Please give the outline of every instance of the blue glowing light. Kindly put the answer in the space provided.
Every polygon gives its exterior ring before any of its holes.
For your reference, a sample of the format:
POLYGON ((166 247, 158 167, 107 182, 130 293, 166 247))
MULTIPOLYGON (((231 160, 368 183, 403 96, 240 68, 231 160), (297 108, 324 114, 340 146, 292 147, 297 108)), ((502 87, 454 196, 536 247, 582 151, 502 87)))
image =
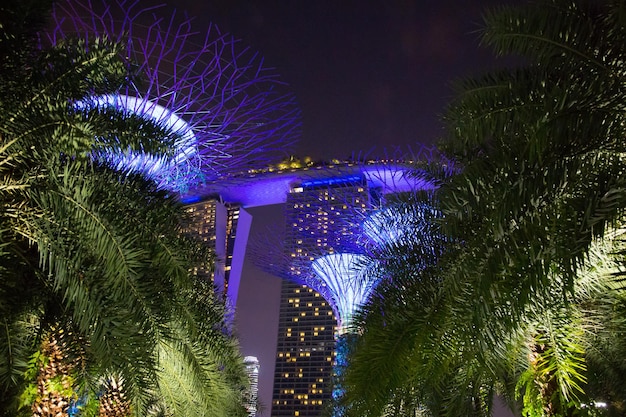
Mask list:
POLYGON ((365 234, 374 242, 379 245, 397 241, 405 235, 406 231, 406 225, 405 221, 399 219, 387 210, 379 210, 368 217, 363 223, 362 227, 365 234))
MULTIPOLYGON (((116 152, 107 149, 96 157, 102 158, 114 168, 120 170, 128 170, 142 173, 161 184, 176 176, 175 171, 186 171, 197 169, 196 175, 200 174, 198 164, 190 162, 197 157, 198 149, 196 137, 191 126, 178 116, 162 106, 147 99, 118 94, 119 95, 106 95, 93 98, 88 106, 103 107, 113 107, 125 113, 130 113, 154 122, 176 137, 173 156, 157 156, 138 151, 116 152), (187 169, 182 167, 188 165, 187 169)), ((87 103, 79 102, 76 107, 87 107, 87 103)))
POLYGON ((335 310, 340 331, 346 331, 351 324, 352 318, 358 307, 366 301, 378 282, 378 278, 362 274, 360 266, 365 260, 365 255, 350 253, 336 253, 323 256, 314 260, 312 264, 312 269, 321 281, 321 285, 317 285, 316 289, 329 301, 335 310))
POLYGON ((281 156, 277 151, 289 152, 288 147, 299 134, 299 112, 293 95, 285 92, 276 75, 266 69, 257 53, 240 45, 236 39, 219 31, 213 24, 204 29, 194 28, 190 19, 167 10, 161 5, 142 8, 140 1, 114 0, 103 2, 96 0, 59 0, 54 2, 49 30, 42 34, 42 44, 56 45, 65 38, 77 36, 85 38, 88 47, 91 40, 105 38, 123 45, 123 59, 132 63, 133 76, 129 77, 129 83, 119 88, 119 95, 93 97, 81 105, 112 106, 158 122, 173 133, 177 140, 172 155, 162 158, 121 149, 118 154, 95 155, 116 167, 144 173, 156 180, 161 188, 176 191, 183 195, 196 190, 205 184, 249 169, 267 166, 270 160, 281 156))
POLYGON ((363 233, 378 246, 394 243, 398 243, 415 240, 415 234, 423 234, 427 232, 432 234, 433 220, 441 216, 440 212, 426 204, 414 202, 411 204, 395 204, 388 206, 369 215, 362 224, 363 233))
POLYGON ((189 195, 182 198, 181 197, 181 202, 184 204, 191 204, 195 203, 200 202, 201 198, 200 196, 193 195, 189 195))
POLYGON ((317 179, 308 180, 301 183, 301 188, 309 188, 325 186, 335 186, 353 183, 358 183, 363 181, 363 178, 359 175, 352 175, 350 176, 340 177, 336 177, 317 179))

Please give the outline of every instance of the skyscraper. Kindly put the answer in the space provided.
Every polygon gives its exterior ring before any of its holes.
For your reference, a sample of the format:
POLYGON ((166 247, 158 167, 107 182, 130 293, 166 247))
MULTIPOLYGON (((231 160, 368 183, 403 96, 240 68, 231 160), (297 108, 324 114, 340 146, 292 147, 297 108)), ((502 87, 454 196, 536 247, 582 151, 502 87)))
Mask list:
MULTIPOLYGON (((272 411, 272 417, 300 416, 305 417, 319 416, 324 408, 328 406, 332 395, 332 378, 335 359, 335 338, 339 315, 338 304, 326 290, 323 295, 306 285, 285 281, 282 287, 272 411)), ((309 282, 315 273, 311 268, 311 263, 322 256, 344 252, 355 246, 358 226, 354 221, 354 211, 367 210, 371 205, 372 197, 365 177, 359 173, 348 173, 343 175, 304 180, 293 184, 286 199, 285 212, 285 255, 289 258, 288 273, 294 281, 309 282)), ((323 289, 316 285, 316 289, 323 289)))
POLYGON ((334 334, 336 327, 336 319, 328 302, 311 288, 285 280, 282 285, 281 294, 276 360, 271 412, 272 417, 302 416, 319 416, 324 405, 328 403, 331 393, 330 387, 334 357, 334 334))
POLYGON ((187 231, 198 235, 215 253, 216 257, 213 265, 198 265, 194 271, 197 276, 212 280, 217 290, 223 294, 230 306, 234 308, 236 302, 245 254, 247 240, 252 218, 246 211, 237 204, 224 203, 214 198, 188 204, 187 209, 190 216, 190 222, 186 227, 187 231))
POLYGON ((249 387, 244 394, 245 396, 245 404, 249 417, 256 417, 257 412, 258 392, 258 388, 259 370, 260 368, 258 359, 254 356, 246 356, 244 359, 244 363, 249 380, 249 387))

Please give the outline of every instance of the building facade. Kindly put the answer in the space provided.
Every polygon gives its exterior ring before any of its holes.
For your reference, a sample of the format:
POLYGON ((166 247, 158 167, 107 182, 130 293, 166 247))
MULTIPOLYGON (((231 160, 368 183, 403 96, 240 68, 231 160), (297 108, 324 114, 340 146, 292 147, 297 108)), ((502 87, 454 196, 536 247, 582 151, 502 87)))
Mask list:
POLYGON ((328 302, 317 292, 307 286, 286 281, 282 283, 278 331, 278 337, 271 413, 272 417, 289 417, 293 416, 310 417, 319 416, 324 406, 328 404, 331 397, 331 381, 334 359, 334 335, 336 328, 336 319, 328 302))
POLYGON ((201 278, 211 280, 218 292, 224 296, 229 306, 234 308, 236 304, 248 237, 251 225, 252 218, 247 211, 237 204, 223 202, 213 198, 189 203, 187 209, 189 216, 189 223, 186 227, 186 231, 199 236, 209 247, 215 251, 215 260, 210 264, 198 265, 193 271, 195 275, 201 278))
POLYGON ((327 284, 320 279, 311 268, 312 261, 325 255, 343 252, 357 245, 358 224, 355 220, 355 212, 368 210, 372 203, 372 196, 363 175, 351 174, 326 178, 311 179, 294 183, 287 197, 285 207, 285 250, 290 280, 285 280, 282 285, 274 384, 271 417, 318 417, 330 404, 332 396, 338 314, 336 299, 323 290, 327 284))
POLYGON ((256 417, 258 406, 258 386, 260 365, 257 357, 253 356, 246 356, 244 359, 244 363, 249 381, 249 387, 244 393, 244 403, 249 417, 256 417))

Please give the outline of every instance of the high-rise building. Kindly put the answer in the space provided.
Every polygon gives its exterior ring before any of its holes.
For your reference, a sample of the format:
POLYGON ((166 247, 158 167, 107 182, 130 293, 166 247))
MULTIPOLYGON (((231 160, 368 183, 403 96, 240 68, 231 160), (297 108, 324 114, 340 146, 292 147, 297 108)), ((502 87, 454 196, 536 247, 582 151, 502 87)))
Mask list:
POLYGON ((289 261, 288 273, 294 280, 284 282, 282 288, 272 409, 272 417, 300 416, 305 417, 319 416, 329 404, 332 394, 332 378, 335 361, 335 338, 339 315, 337 299, 330 294, 311 268, 312 262, 326 255, 340 253, 351 250, 356 246, 357 230, 359 226, 355 221, 355 212, 364 211, 371 207, 373 197, 364 176, 358 172, 336 176, 316 178, 293 183, 286 199, 285 210, 285 221, 286 225, 284 250, 289 261), (316 284, 311 286, 298 284, 292 281, 316 284))
POLYGON ((224 203, 215 199, 207 199, 207 200, 191 203, 186 207, 190 217, 190 222, 186 227, 187 232, 197 234, 215 253, 216 257, 213 265, 199 265, 194 269, 194 274, 200 277, 212 280, 217 290, 225 296, 231 307, 235 305, 239 288, 248 235, 250 229, 252 218, 246 211, 237 204, 224 203))
POLYGON ((249 417, 256 417, 257 412, 258 394, 258 382, 260 365, 257 357, 253 356, 246 356, 244 359, 244 363, 249 380, 249 386, 245 393, 245 404, 249 417))
POLYGON ((336 328, 336 319, 328 302, 317 292, 305 285, 298 284, 285 280, 282 285, 281 294, 276 361, 274 375, 271 416, 276 417, 298 416, 305 417, 319 416, 323 408, 331 398, 331 380, 334 361, 335 345, 334 335, 336 328))

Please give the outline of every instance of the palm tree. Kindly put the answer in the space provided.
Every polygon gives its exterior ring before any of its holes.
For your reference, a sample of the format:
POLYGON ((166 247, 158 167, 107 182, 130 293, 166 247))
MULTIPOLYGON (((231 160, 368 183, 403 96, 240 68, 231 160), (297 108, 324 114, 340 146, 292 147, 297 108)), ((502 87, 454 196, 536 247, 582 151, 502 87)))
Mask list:
POLYGON ((0 325, 0 411, 8 416, 16 413, 87 412, 99 403, 101 415, 163 413, 181 415, 235 415, 244 409, 240 406, 245 372, 233 338, 225 331, 223 306, 210 287, 194 281, 188 272, 194 263, 206 259, 207 253, 198 243, 182 235, 184 210, 179 200, 140 176, 114 170, 92 158, 100 147, 122 152, 132 148, 167 157, 177 136, 154 122, 90 102, 89 97, 113 92, 132 76, 120 45, 101 39, 90 42, 87 49, 83 40, 69 40, 47 50, 39 50, 34 43, 35 26, 28 28, 24 22, 41 21, 42 7, 35 7, 33 14, 20 15, 21 2, 2 7, 3 20, 0 47, 2 53, 0 89, 0 232, 3 236, 0 251, 0 325), (112 395, 124 396, 126 405, 113 411, 105 405, 112 395))
POLYGON ((379 239, 380 244, 371 251, 371 262, 361 265, 367 273, 379 275, 382 281, 355 319, 354 342, 350 349, 348 364, 341 383, 345 391, 341 406, 348 416, 371 416, 394 415, 411 416, 420 415, 425 409, 426 400, 431 401, 430 408, 437 408, 431 387, 420 378, 420 374, 430 374, 433 381, 436 374, 440 374, 440 363, 427 360, 427 346, 446 347, 438 342, 441 335, 436 325, 444 313, 444 305, 440 303, 441 281, 436 272, 436 262, 443 254, 447 245, 436 220, 439 215, 434 192, 421 191, 416 193, 406 193, 390 197, 382 210, 387 220, 381 222, 380 236, 397 235, 394 239, 379 239), (388 224, 402 232, 385 230, 388 224), (419 343, 422 351, 415 350, 419 343))
MULTIPOLYGON (((481 301, 482 307, 470 310, 461 307, 455 314, 471 314, 479 332, 492 328, 495 317, 502 331, 515 327, 528 313, 528 308, 542 299, 544 310, 557 301, 566 306, 576 302, 581 273, 590 262, 589 255, 593 246, 622 219, 624 212, 624 125, 622 105, 626 92, 623 87, 624 25, 621 19, 623 2, 586 3, 580 2, 548 1, 518 9, 505 8, 486 15, 487 28, 482 39, 500 54, 520 54, 531 64, 515 71, 497 73, 463 83, 459 97, 451 106, 447 115, 451 134, 441 148, 463 166, 463 174, 452 179, 440 195, 448 232, 464 243, 462 254, 445 272, 452 287, 463 286, 462 298, 481 301)), ((574 343, 579 338, 572 334, 554 334, 546 329, 536 329, 532 349, 536 354, 545 349, 552 353, 562 348, 567 354, 553 358, 554 372, 544 375, 547 385, 555 385, 542 394, 546 414, 557 413, 556 408, 565 408, 583 389, 585 378, 581 371, 582 345, 559 346, 567 338, 574 343), (547 345, 542 338, 551 335, 553 343, 547 345), (558 401, 551 393, 560 393, 558 401)), ((549 316, 558 321, 576 318, 576 312, 566 307, 562 316, 549 316)))
POLYGON ((447 237, 446 250, 437 263, 418 274, 408 269, 392 272, 401 285, 385 284, 363 314, 363 337, 357 344, 346 386, 354 390, 351 406, 365 415, 413 415, 423 409, 434 415, 488 415, 491 394, 496 390, 506 395, 513 406, 517 392, 522 412, 528 415, 569 415, 583 412, 582 405, 608 396, 615 408, 623 399, 621 354, 616 352, 623 344, 622 321, 623 288, 612 274, 623 270, 623 251, 612 235, 621 229, 624 216, 624 111, 624 45, 623 2, 584 3, 553 0, 518 8, 503 7, 487 14, 483 40, 501 54, 520 54, 529 64, 513 71, 503 71, 461 83, 458 99, 452 103, 446 115, 450 136, 439 146, 446 156, 462 165, 462 172, 444 181, 435 203, 443 214, 442 230, 447 237), (610 265, 611 274, 601 272, 601 265, 610 265), (598 250, 609 242, 615 245, 612 249, 598 250))
MULTIPOLYGON (((470 288, 450 289, 445 267, 460 255, 448 239, 437 233, 436 223, 429 226, 413 222, 412 240, 383 249, 385 255, 377 258, 385 262, 375 267, 375 272, 388 276, 362 310, 356 325, 360 335, 353 347, 343 385, 346 390, 342 406, 349 416, 491 415, 494 394, 502 396, 513 409, 522 410, 529 415, 565 415, 573 411, 571 404, 607 403, 609 412, 619 413, 624 396, 623 382, 623 317, 624 229, 620 226, 590 248, 586 264, 578 271, 571 298, 563 299, 561 289, 563 284, 557 273, 551 277, 552 288, 546 290, 551 296, 533 298, 519 313, 517 326, 509 325, 510 303, 460 298, 469 295, 470 288), (411 259, 425 248, 439 250, 437 262, 424 263, 425 256, 411 259), (476 331, 481 322, 474 320, 477 314, 491 315, 492 320, 476 331)), ((403 200, 414 208, 423 206, 426 200, 404 195, 403 200)), ((397 219, 405 219, 406 207, 396 211, 397 219)), ((485 296, 475 289, 473 296, 485 296)), ((431 207, 437 202, 431 198, 431 207)))

